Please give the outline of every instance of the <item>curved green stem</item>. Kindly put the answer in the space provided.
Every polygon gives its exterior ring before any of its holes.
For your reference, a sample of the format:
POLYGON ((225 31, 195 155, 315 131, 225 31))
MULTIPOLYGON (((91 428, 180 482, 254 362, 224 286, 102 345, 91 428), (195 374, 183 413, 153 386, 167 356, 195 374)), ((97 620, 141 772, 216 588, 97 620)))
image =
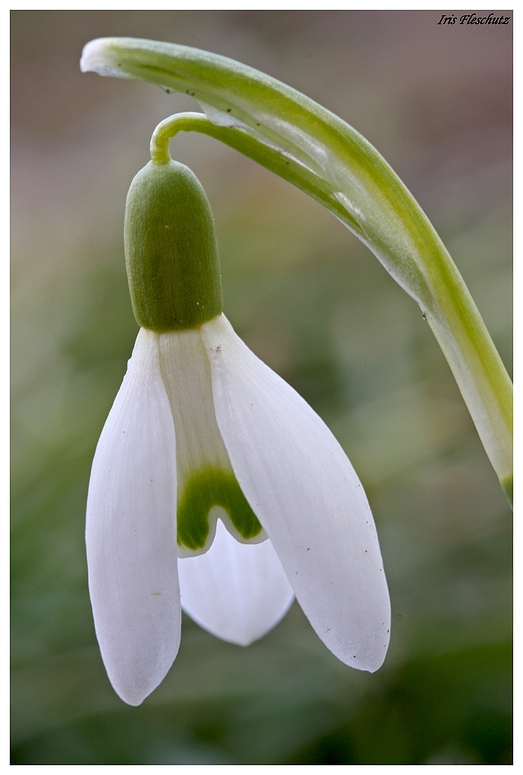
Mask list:
POLYGON ((282 154, 280 150, 267 145, 241 128, 213 124, 204 114, 193 112, 175 114, 162 121, 156 128, 151 139, 150 150, 152 160, 164 163, 170 160, 169 142, 180 131, 195 131, 214 138, 245 155, 289 182, 315 199, 332 212, 356 234, 363 237, 358 223, 346 210, 327 182, 292 157, 282 154))
POLYGON ((493 466, 506 492, 512 483, 512 385, 478 311, 458 271, 432 225, 405 186, 373 146, 345 122, 305 96, 273 78, 225 57, 174 44, 126 38, 110 38, 93 41, 85 47, 81 65, 83 70, 152 82, 169 91, 183 91, 199 101, 208 117, 192 114, 161 122, 152 153, 165 153, 165 140, 170 128, 201 131, 230 145, 308 193, 342 220, 374 253, 396 281, 419 304, 450 365, 493 466))

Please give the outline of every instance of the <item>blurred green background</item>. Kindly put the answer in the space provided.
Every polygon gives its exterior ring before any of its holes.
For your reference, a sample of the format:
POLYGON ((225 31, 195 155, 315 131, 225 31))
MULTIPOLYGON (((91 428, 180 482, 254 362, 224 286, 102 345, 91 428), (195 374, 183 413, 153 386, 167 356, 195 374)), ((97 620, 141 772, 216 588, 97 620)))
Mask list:
POLYGON ((511 316, 512 26, 438 26, 441 12, 323 11, 18 11, 12 13, 12 763, 17 764, 505 764, 511 763, 511 514, 445 361, 418 307, 399 289, 374 258, 338 221, 289 185, 209 138, 183 134, 172 143, 172 156, 192 167, 206 188, 216 219, 221 253, 227 316, 252 349, 301 393, 332 428, 360 474, 376 517, 392 599, 393 623, 391 647, 384 667, 374 675, 354 671, 337 661, 319 641, 296 603, 275 631, 247 649, 220 642, 185 618, 180 654, 164 683, 138 709, 124 706, 108 684, 95 639, 87 589, 83 531, 89 470, 97 439, 123 375, 137 330, 131 311, 124 268, 122 236, 125 196, 132 177, 148 160, 149 137, 157 123, 172 112, 198 108, 185 95, 167 95, 154 86, 79 73, 81 47, 93 37, 118 35, 154 38, 198 47, 236 58, 294 86, 347 120, 377 147, 409 187, 436 226, 466 280, 508 369, 511 365, 511 316))

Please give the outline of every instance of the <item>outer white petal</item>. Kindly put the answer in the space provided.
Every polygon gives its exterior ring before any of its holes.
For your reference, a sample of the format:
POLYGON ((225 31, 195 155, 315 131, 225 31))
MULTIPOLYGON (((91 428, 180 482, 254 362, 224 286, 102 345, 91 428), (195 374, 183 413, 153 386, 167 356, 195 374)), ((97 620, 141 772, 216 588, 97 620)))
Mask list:
POLYGON ((265 529, 293 587, 298 601, 320 638, 336 656, 348 665, 373 672, 383 663, 388 645, 390 625, 390 602, 373 518, 362 486, 345 454, 326 426, 299 395, 256 357, 237 336, 226 319, 222 315, 201 327, 210 360, 216 416, 234 471, 246 497, 265 529))
POLYGON ((286 613, 294 598, 294 594, 270 541, 257 544, 239 543, 227 530, 222 522, 217 520, 214 543, 205 554, 180 560, 178 566, 183 609, 202 627, 223 640, 245 646, 260 638, 275 626, 286 613))
POLYGON ((174 425, 158 364, 158 336, 151 331, 140 330, 128 370, 99 440, 93 464, 88 494, 86 537, 90 592, 97 636, 108 675, 117 693, 129 705, 138 705, 161 682, 177 654, 180 638, 181 614, 176 551, 176 474, 174 425))

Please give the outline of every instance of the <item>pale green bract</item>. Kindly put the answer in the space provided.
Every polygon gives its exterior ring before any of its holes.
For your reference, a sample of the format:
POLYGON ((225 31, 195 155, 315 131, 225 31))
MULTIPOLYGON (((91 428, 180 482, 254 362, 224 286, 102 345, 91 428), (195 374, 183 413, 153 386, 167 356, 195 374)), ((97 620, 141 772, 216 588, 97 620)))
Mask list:
MULTIPOLYGON (((180 45, 130 38, 105 38, 92 41, 84 48, 81 70, 151 82, 168 91, 180 91, 195 97, 208 117, 180 118, 178 128, 205 132, 234 147, 301 188, 337 215, 375 254, 396 281, 419 304, 450 365, 488 455, 505 491, 511 498, 512 482, 512 384, 476 307, 454 263, 421 208, 379 153, 347 123, 290 87, 258 71, 221 56, 180 45)), ((158 153, 165 153, 160 143, 158 153)))

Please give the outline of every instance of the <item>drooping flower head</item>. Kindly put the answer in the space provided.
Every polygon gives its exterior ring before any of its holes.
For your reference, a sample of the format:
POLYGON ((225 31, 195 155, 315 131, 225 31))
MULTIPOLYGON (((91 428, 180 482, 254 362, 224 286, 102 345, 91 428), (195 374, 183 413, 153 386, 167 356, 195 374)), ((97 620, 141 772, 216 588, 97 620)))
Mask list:
POLYGON ((202 626, 222 639, 245 646, 265 634, 282 618, 295 596, 316 632, 330 650, 347 665, 373 672, 383 664, 389 640, 390 603, 373 519, 363 488, 347 457, 324 423, 292 388, 267 367, 240 341, 222 312, 222 292, 214 223, 205 193, 190 169, 171 161, 151 161, 133 180, 128 196, 125 223, 126 262, 134 314, 141 327, 126 374, 97 446, 89 487, 86 534, 90 592, 97 636, 108 675, 116 691, 128 704, 137 705, 163 680, 180 647, 181 608, 202 626))

